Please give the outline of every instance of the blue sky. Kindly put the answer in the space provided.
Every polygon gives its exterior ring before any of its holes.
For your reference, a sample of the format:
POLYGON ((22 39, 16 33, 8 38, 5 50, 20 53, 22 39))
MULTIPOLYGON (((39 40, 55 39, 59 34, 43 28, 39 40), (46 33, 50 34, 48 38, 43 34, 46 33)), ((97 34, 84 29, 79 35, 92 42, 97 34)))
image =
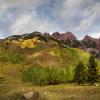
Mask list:
POLYGON ((46 32, 52 33, 57 31, 63 33, 67 31, 69 31, 73 32, 78 39, 82 39, 87 33, 89 35, 97 38, 100 37, 100 0, 0 0, 0 38, 2 38, 10 35, 27 33, 35 31, 46 32))

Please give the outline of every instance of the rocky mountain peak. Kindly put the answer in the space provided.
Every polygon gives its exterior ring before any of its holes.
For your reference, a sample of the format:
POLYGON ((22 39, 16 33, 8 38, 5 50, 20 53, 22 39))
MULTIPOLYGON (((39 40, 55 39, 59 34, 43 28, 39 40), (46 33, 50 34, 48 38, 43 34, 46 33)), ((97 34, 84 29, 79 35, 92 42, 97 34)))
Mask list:
POLYGON ((66 40, 77 40, 73 33, 71 32, 65 32, 67 33, 63 33, 62 35, 65 41, 66 40))
POLYGON ((59 32, 56 32, 52 34, 52 37, 56 38, 55 39, 67 41, 65 40, 76 40, 76 37, 72 34, 74 33, 68 32, 60 34, 59 32))

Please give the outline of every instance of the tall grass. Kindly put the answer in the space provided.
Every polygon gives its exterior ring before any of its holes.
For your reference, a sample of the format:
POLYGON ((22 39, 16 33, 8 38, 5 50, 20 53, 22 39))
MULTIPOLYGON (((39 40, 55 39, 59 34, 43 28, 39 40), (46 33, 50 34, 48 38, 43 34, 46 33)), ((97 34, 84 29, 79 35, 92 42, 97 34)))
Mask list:
POLYGON ((24 57, 23 53, 22 55, 21 52, 17 51, 19 50, 13 50, 13 48, 11 52, 10 52, 5 48, 0 46, 0 62, 8 62, 15 63, 19 63, 25 60, 24 57))

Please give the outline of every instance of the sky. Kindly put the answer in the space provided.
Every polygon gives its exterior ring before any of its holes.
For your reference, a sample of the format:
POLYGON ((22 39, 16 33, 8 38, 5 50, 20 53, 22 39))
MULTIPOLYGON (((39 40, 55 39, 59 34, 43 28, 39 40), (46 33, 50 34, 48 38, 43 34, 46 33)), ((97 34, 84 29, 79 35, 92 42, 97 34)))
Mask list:
POLYGON ((18 34, 29 33, 35 31, 39 31, 43 33, 46 32, 51 33, 55 32, 59 32, 63 33, 69 31, 73 33, 78 39, 83 39, 86 34, 94 37, 95 38, 99 38, 100 36, 100 0, 0 0, 0 38, 4 38, 8 36, 18 34))

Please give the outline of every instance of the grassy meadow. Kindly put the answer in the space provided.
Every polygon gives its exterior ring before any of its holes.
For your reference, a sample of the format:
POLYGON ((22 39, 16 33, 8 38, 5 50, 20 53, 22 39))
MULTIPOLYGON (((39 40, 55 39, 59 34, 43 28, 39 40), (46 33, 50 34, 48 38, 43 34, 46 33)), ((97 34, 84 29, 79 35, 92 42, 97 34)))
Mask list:
POLYGON ((24 100, 25 99, 21 99, 20 96, 24 94, 25 92, 32 91, 38 91, 39 95, 39 98, 37 99, 27 99, 30 100, 100 100, 100 87, 96 86, 98 87, 94 86, 74 86, 73 84, 71 85, 57 85, 41 86, 43 87, 39 86, 34 86, 30 84, 31 85, 27 84, 22 85, 24 84, 17 85, 19 84, 16 85, 14 84, 11 85, 11 84, 7 86, 3 85, 3 87, 1 84, 0 87, 2 86, 2 88, 0 88, 0 93, 2 91, 3 94, 4 92, 4 95, 0 95, 0 99, 1 98, 0 100, 24 100), (9 98, 13 98, 14 99, 9 99, 9 98), (17 94, 17 98, 16 96, 17 94))

